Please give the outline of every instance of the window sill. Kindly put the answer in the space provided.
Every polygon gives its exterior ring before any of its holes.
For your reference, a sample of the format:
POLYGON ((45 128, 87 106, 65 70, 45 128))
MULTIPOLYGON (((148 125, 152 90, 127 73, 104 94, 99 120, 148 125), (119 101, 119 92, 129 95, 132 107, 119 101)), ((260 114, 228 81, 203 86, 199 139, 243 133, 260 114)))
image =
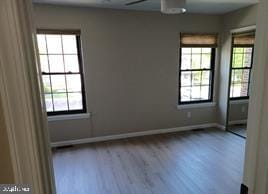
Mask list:
POLYGON ((90 118, 91 114, 90 116, 90 113, 85 113, 81 114, 77 114, 65 115, 49 116, 48 117, 48 121, 51 122, 56 121, 71 120, 87 119, 90 118))
POLYGON ((230 104, 244 104, 249 103, 249 99, 245 99, 241 100, 230 100, 230 104))
POLYGON ((183 109, 199 108, 213 107, 216 106, 216 102, 209 102, 207 103, 198 103, 194 104, 178 105, 177 108, 178 110, 183 109))

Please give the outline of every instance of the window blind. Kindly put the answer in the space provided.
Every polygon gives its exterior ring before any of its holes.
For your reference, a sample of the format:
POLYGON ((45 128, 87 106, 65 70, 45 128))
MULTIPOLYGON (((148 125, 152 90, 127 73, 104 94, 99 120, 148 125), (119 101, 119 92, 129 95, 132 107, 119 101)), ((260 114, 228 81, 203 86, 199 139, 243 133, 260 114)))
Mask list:
POLYGON ((180 38, 180 46, 183 47, 208 47, 217 48, 218 38, 217 34, 191 34, 181 33, 180 38))
POLYGON ((238 34, 234 34, 233 37, 233 44, 237 46, 239 45, 243 46, 244 45, 254 45, 255 43, 255 34, 254 32, 250 32, 248 33, 238 34))

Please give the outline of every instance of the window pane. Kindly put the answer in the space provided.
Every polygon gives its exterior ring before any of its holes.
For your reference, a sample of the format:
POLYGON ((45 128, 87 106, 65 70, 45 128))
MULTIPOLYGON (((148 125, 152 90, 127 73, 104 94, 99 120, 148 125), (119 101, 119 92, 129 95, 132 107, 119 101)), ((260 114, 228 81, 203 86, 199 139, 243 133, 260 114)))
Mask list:
POLYGON ((234 54, 233 59, 234 57, 233 61, 233 65, 231 65, 235 68, 238 68, 243 67, 243 54, 234 54))
POLYGON ((182 48, 182 54, 191 54, 191 48, 182 48))
POLYGON ((204 100, 208 100, 211 98, 210 94, 211 86, 211 77, 213 70, 211 63, 212 55, 213 48, 206 47, 208 48, 182 48, 181 53, 180 82, 180 98, 181 102, 187 102, 204 100), (209 70, 202 70, 207 69, 209 70))
POLYGON ((241 95, 241 84, 234 84, 233 87, 233 97, 240 97, 241 95))
POLYGON ((198 72, 192 72, 192 85, 195 86, 193 85, 197 86, 196 85, 200 86, 201 84, 201 71, 196 71, 198 72))
POLYGON ((64 72, 64 68, 63 57, 62 55, 49 55, 49 62, 50 68, 50 72, 64 72))
POLYGON ((250 72, 251 70, 246 68, 250 68, 252 65, 252 56, 253 48, 251 47, 240 47, 238 48, 234 48, 233 61, 232 68, 233 66, 232 72, 232 76, 231 78, 232 84, 230 92, 230 96, 233 97, 244 97, 248 96, 248 85, 250 77, 250 72), (235 70, 235 68, 240 68, 239 70, 235 70))
POLYGON ((241 88, 241 96, 245 96, 244 97, 248 95, 248 83, 242 83, 241 88))
MULTIPOLYGON (((39 51, 40 60, 40 64, 43 75, 42 76, 44 91, 47 112, 51 112, 75 110, 79 110, 83 109, 83 103, 84 101, 82 93, 82 84, 81 75, 78 56, 79 52, 77 40, 77 35, 69 34, 71 35, 61 34, 38 34, 37 39, 39 51)), ((192 65, 190 63, 189 67, 192 65)))
POLYGON ((230 89, 230 95, 229 95, 231 99, 233 96, 233 84, 231 84, 230 89))
POLYGON ((234 82, 237 83, 241 83, 242 81, 243 70, 234 70, 234 82))
POLYGON ((181 72, 181 86, 191 86, 191 72, 181 72))
POLYGON ((82 100, 82 94, 80 93, 68 93, 69 105, 69 109, 72 110, 76 110, 81 109, 83 108, 82 103, 83 105, 82 100))
POLYGON ((66 92, 65 77, 64 75, 51 75, 52 89, 52 91, 53 93, 66 92))
POLYGON ((64 55, 65 69, 66 72, 79 72, 79 68, 78 57, 77 55, 64 55))
POLYGON ((64 54, 76 54, 77 52, 77 46, 76 39, 76 35, 64 35, 62 36, 63 42, 63 48, 64 54))
POLYGON ((243 70, 243 73, 242 82, 249 82, 250 80, 249 81, 250 77, 250 70, 246 69, 248 70, 243 70))
POLYGON ((250 47, 246 48, 244 48, 244 52, 246 53, 250 53, 250 55, 253 51, 254 50, 250 47))
POLYGON ((203 71, 202 74, 202 85, 209 85, 210 83, 210 71, 203 71))
POLYGON ((190 95, 191 97, 191 87, 181 87, 181 91, 180 96, 181 94, 181 100, 182 102, 189 101, 191 100, 190 95))
POLYGON ((211 54, 202 54, 202 61, 201 68, 209 69, 211 64, 211 54))
POLYGON ((232 85, 235 81, 235 70, 232 69, 231 81, 232 85))
POLYGON ((67 88, 68 92, 81 92, 81 82, 80 75, 68 75, 66 76, 67 80, 67 88))
POLYGON ((200 63, 201 65, 201 54, 193 54, 192 57, 192 69, 200 69, 201 68, 200 63))
POLYGON ((201 54, 201 48, 192 48, 192 53, 195 54, 201 54))
POLYGON ((191 55, 187 54, 183 54, 185 55, 182 55, 181 68, 182 70, 191 69, 191 55))
POLYGON ((45 94, 45 98, 46 108, 47 112, 52 112, 53 111, 53 107, 52 98, 51 94, 45 94))
POLYGON ((192 89, 191 96, 191 100, 197 101, 200 100, 201 96, 200 91, 200 87, 198 86, 193 86, 192 89))
POLYGON ((242 48, 234 48, 234 53, 243 53, 244 51, 244 49, 242 48))
POLYGON ((47 55, 40 55, 40 59, 41 71, 44 72, 49 72, 48 63, 48 59, 47 55))
POLYGON ((48 54, 62 54, 62 46, 61 35, 46 35, 47 40, 48 54))
POLYGON ((51 93, 51 87, 49 75, 44 75, 42 76, 43 82, 44 92, 47 93, 51 93))
POLYGON ((202 48, 202 53, 205 54, 210 54, 212 49, 210 48, 202 48))
POLYGON ((54 110, 57 111, 64 111, 68 110, 67 95, 66 93, 60 93, 56 94, 53 94, 54 110))
POLYGON ((244 67, 251 67, 252 57, 252 53, 245 53, 244 58, 244 67))
POLYGON ((208 100, 209 98, 209 86, 201 86, 201 99, 204 100, 208 100))
POLYGON ((40 54, 46 54, 47 53, 46 42, 45 35, 37 35, 38 49, 40 54))

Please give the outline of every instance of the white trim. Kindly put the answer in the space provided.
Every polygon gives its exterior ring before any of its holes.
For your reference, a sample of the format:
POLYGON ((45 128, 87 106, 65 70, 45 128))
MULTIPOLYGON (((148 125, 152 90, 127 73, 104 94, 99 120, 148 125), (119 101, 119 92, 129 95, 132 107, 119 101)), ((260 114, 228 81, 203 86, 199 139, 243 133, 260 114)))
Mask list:
MULTIPOLYGON (((230 121, 229 123, 230 125, 239 124, 247 124, 247 120, 236 120, 234 121, 230 121)), ((225 131, 226 130, 226 126, 216 123, 215 126, 215 127, 225 131)))
POLYGON ((49 116, 48 119, 49 122, 59 121, 68 120, 76 120, 83 119, 87 119, 91 117, 91 114, 89 113, 85 113, 81 114, 77 114, 65 115, 49 116))
MULTIPOLYGON (((1 102, 2 104, 2 109, 1 116, 4 117, 5 123, 6 126, 4 126, 7 133, 9 146, 10 151, 11 159, 13 170, 15 182, 18 182, 22 180, 21 169, 18 157, 18 150, 16 144, 16 139, 14 130, 14 126, 12 122, 12 115, 9 109, 10 104, 9 103, 7 100, 6 103, 1 102)), ((9 99, 8 95, 7 86, 6 88, 7 85, 5 81, 5 75, 2 66, 3 68, 3 64, 1 61, 2 56, 0 51, 0 98, 1 101, 4 99, 9 99)))
POLYGON ((239 28, 232 29, 230 32, 233 34, 234 33, 239 33, 251 31, 256 30, 256 25, 250 25, 252 26, 247 26, 239 28))
POLYGON ((224 131, 226 130, 226 127, 223 125, 217 123, 216 122, 215 127, 224 131))
POLYGON ((208 124, 195 125, 191 126, 179 127, 163 129, 150 130, 146 131, 136 132, 120 134, 116 135, 112 135, 97 137, 87 138, 75 140, 70 140, 57 142, 51 143, 51 146, 54 147, 64 146, 71 145, 83 144, 88 143, 99 142, 111 140, 125 139, 126 138, 143 136, 168 133, 174 132, 178 132, 192 130, 197 129, 208 128, 217 127, 218 129, 218 124, 214 123, 206 123, 208 124))
POLYGON ((33 39, 35 39, 35 30, 32 19, 32 1, 0 0, 0 27, 0 51, 1 57, 0 70, 0 99, 3 106, 3 117, 5 121, 12 161, 14 178, 14 183, 19 184, 26 183, 32 186, 32 193, 45 194, 52 194, 56 193, 53 175, 51 151, 49 144, 49 137, 47 125, 44 118, 46 116, 41 101, 40 89, 41 77, 37 76, 38 68, 36 62, 35 48, 33 39))
POLYGON ((247 124, 247 119, 243 120, 239 120, 229 121, 228 124, 230 125, 243 124, 247 124))
POLYGON ((268 30, 267 21, 263 18, 268 18, 268 0, 261 0, 258 5, 257 14, 257 21, 256 40, 254 56, 254 63, 259 65, 254 65, 252 71, 251 94, 255 95, 250 95, 248 116, 247 131, 246 152, 245 150, 244 170, 243 183, 248 186, 249 189, 248 194, 256 194, 267 193, 265 187, 265 178, 264 174, 266 173, 267 165, 267 146, 267 136, 265 136, 265 132, 267 132, 267 122, 265 127, 263 125, 267 120, 267 99, 267 69, 267 64, 268 60, 267 56, 268 44, 268 38, 267 34, 268 30), (260 146, 263 145, 264 147, 260 146))
POLYGON ((211 102, 207 103, 200 103, 192 104, 178 105, 177 108, 178 110, 182 109, 186 109, 199 108, 213 107, 217 105, 216 102, 211 102))
POLYGON ((242 100, 230 100, 230 104, 245 104, 249 103, 249 99, 244 100, 246 99, 242 100))

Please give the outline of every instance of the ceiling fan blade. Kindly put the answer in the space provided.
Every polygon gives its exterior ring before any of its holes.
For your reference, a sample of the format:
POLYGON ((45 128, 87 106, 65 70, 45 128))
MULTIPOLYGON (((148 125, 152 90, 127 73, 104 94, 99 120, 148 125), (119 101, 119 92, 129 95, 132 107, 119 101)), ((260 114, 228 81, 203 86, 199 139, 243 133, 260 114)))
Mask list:
POLYGON ((146 1, 148 0, 139 0, 131 2, 124 4, 127 6, 136 4, 141 3, 146 1))

